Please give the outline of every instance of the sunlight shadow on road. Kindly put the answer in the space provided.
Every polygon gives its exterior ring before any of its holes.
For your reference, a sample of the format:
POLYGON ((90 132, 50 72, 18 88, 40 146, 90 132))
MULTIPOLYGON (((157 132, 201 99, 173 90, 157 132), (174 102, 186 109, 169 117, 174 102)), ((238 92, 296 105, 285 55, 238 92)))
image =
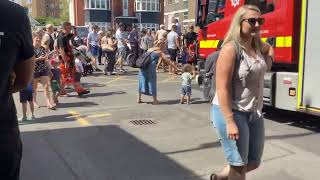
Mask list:
POLYGON ((21 176, 25 180, 44 179, 48 180, 52 179, 67 180, 79 179, 102 180, 189 180, 201 180, 201 178, 169 158, 164 154, 151 147, 117 126, 95 126, 90 127, 62 129, 46 131, 26 132, 21 132, 24 145, 24 152, 23 156, 21 176))

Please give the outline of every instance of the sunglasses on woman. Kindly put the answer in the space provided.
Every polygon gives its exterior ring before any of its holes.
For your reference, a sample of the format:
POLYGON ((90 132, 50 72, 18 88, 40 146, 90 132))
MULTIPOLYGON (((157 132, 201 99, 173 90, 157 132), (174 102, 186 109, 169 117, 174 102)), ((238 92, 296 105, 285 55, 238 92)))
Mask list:
POLYGON ((258 22, 258 23, 260 26, 264 24, 265 20, 264 18, 246 18, 248 19, 243 19, 242 22, 245 21, 247 21, 251 26, 255 26, 257 22, 258 22))

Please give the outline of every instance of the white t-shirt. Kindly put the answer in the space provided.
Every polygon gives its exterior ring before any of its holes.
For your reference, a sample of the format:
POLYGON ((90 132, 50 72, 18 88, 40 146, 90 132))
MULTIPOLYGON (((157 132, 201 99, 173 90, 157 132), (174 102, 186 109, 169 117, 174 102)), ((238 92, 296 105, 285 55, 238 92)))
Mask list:
POLYGON ((76 58, 75 61, 76 71, 80 73, 83 73, 84 71, 81 60, 78 58, 76 58))
POLYGON ((123 32, 118 29, 116 32, 115 37, 117 40, 118 41, 117 46, 119 48, 125 47, 125 45, 123 43, 124 39, 125 41, 125 36, 124 32, 123 32))
POLYGON ((176 32, 172 31, 170 31, 170 32, 167 36, 168 45, 168 49, 177 49, 176 39, 179 38, 178 34, 176 32))

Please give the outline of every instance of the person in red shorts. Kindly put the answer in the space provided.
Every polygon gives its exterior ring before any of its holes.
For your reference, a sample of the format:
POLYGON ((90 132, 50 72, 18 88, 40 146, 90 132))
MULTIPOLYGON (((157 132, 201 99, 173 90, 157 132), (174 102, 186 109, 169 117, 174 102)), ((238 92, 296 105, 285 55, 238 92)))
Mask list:
POLYGON ((66 83, 74 84, 73 85, 74 87, 79 96, 90 93, 91 92, 85 89, 81 86, 79 81, 76 80, 79 78, 75 78, 75 70, 76 72, 74 58, 72 52, 72 47, 70 43, 70 41, 73 35, 71 33, 72 28, 71 23, 67 22, 64 22, 62 26, 62 31, 58 36, 57 44, 59 48, 61 61, 60 67, 61 73, 61 90, 60 94, 62 95, 66 95, 65 87, 66 83))

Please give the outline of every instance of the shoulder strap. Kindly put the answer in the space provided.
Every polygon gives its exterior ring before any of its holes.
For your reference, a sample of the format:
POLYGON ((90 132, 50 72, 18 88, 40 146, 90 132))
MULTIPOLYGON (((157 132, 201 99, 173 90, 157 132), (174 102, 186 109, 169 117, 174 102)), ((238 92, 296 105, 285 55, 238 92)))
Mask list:
POLYGON ((234 86, 234 79, 236 72, 239 68, 241 61, 244 57, 243 56, 243 50, 239 43, 238 43, 234 41, 232 41, 233 45, 235 49, 236 55, 235 64, 233 73, 232 84, 232 97, 233 101, 235 99, 235 95, 233 91, 234 91, 235 87, 234 86))

